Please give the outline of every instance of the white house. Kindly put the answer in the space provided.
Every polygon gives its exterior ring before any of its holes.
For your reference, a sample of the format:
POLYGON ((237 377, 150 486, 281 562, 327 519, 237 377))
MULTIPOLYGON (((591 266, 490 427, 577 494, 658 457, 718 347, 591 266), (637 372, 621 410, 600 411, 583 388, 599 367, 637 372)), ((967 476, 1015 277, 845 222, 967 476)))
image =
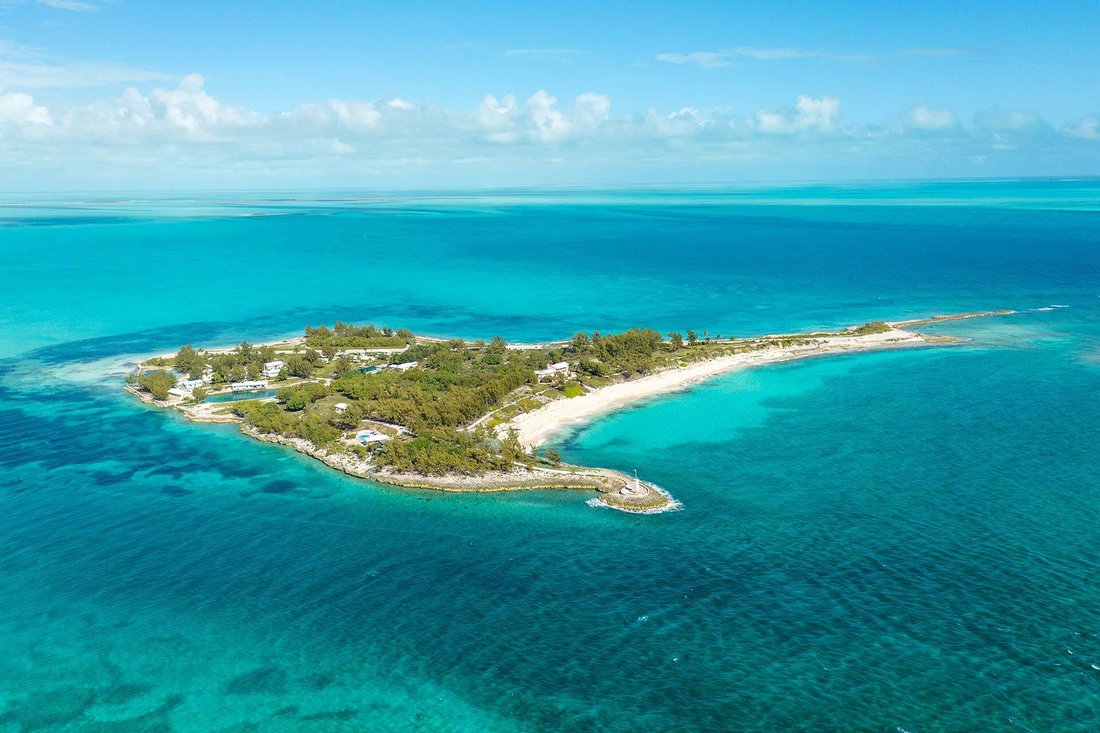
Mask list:
POLYGON ((203 371, 201 379, 202 383, 208 384, 212 383, 214 378, 214 371, 211 366, 206 366, 203 371))
POLYGON ((263 372, 266 377, 273 378, 278 376, 285 366, 285 362, 281 360, 275 360, 264 364, 263 372))
POLYGON ((339 402, 334 405, 334 408, 336 411, 341 413, 346 411, 349 407, 347 403, 339 402))
POLYGON ((254 380, 250 381, 244 381, 231 383, 230 387, 233 392, 241 392, 258 391, 266 389, 270 383, 266 380, 254 380))
POLYGON ((190 398, 192 395, 190 391, 183 389, 179 387, 173 387, 168 390, 168 395, 180 398, 190 398))
POLYGON ((409 362, 393 365, 389 367, 400 371, 406 371, 410 369, 414 368, 418 365, 418 361, 409 362))
POLYGON ((200 387, 204 384, 204 380, 200 379, 188 379, 184 378, 177 381, 176 387, 191 393, 195 389, 200 387))
POLYGON ((383 433, 369 430, 358 433, 356 437, 360 444, 366 445, 365 444, 381 442, 389 440, 389 436, 383 433))
POLYGON ((548 368, 536 371, 536 375, 539 381, 548 381, 559 376, 568 376, 570 372, 568 362, 558 362, 550 365, 548 368))

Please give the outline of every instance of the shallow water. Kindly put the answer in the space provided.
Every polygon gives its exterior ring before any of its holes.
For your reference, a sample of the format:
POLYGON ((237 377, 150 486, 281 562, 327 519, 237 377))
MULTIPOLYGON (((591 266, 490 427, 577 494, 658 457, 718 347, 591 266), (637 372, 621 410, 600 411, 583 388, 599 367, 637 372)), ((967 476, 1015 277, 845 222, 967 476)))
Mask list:
POLYGON ((1100 218, 1094 184, 996 184, 840 187, 724 192, 584 192, 358 202, 222 200, 149 203, 3 207, 0 260, 10 286, 0 296, 0 692, 0 730, 911 730, 1094 730, 1100 727, 1100 515, 1100 218), (352 481, 290 451, 242 439, 233 426, 197 425, 136 403, 116 389, 127 360, 189 342, 213 345, 292 334, 308 323, 374 320, 433 334, 534 340, 635 325, 749 334, 993 307, 1017 308, 1018 315, 935 327, 973 340, 961 347, 816 359, 736 373, 593 423, 556 442, 567 460, 638 470, 683 501, 683 511, 643 517, 587 507, 580 491, 461 497, 402 491, 352 481))

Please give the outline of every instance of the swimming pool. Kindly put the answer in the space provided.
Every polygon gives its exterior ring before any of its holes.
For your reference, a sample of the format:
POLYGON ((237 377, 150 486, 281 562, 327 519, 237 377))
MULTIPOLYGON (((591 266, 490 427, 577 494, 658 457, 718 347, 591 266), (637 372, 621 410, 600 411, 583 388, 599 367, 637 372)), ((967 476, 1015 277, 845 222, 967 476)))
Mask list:
POLYGON ((238 401, 252 399, 270 398, 276 396, 278 390, 267 389, 269 390, 264 390, 249 392, 236 392, 214 395, 207 397, 204 401, 213 403, 238 401))

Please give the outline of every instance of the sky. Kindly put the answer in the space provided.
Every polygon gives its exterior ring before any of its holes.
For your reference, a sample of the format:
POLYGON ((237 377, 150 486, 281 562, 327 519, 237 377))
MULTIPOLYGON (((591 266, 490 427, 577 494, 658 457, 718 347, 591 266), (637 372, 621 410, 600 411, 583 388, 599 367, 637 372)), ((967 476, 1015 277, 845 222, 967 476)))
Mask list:
POLYGON ((1100 175, 1100 2, 688 2, 348 2, 93 0, 0 0, 0 191, 464 187, 1100 175))

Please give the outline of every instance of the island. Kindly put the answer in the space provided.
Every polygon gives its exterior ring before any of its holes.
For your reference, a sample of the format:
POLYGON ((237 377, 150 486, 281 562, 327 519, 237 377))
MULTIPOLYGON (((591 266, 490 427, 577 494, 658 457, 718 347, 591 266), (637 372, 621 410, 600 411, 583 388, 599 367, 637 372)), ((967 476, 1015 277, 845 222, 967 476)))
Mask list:
POLYGON ((580 332, 567 341, 533 344, 507 343, 502 337, 476 341, 417 336, 405 329, 336 323, 333 327, 307 327, 303 336, 265 344, 242 342, 233 348, 201 349, 187 344, 174 353, 141 360, 127 377, 125 389, 148 404, 173 409, 196 422, 235 422, 249 437, 293 448, 351 476, 403 487, 454 492, 492 492, 540 489, 574 489, 593 493, 588 503, 634 513, 658 513, 680 507, 666 489, 619 469, 570 465, 546 442, 563 430, 600 414, 740 368, 831 354, 958 344, 962 339, 921 333, 919 327, 955 320, 1008 314, 1013 311, 998 310, 935 316, 911 321, 874 321, 840 330, 741 337, 692 331, 663 333, 642 327, 611 334, 580 332))

